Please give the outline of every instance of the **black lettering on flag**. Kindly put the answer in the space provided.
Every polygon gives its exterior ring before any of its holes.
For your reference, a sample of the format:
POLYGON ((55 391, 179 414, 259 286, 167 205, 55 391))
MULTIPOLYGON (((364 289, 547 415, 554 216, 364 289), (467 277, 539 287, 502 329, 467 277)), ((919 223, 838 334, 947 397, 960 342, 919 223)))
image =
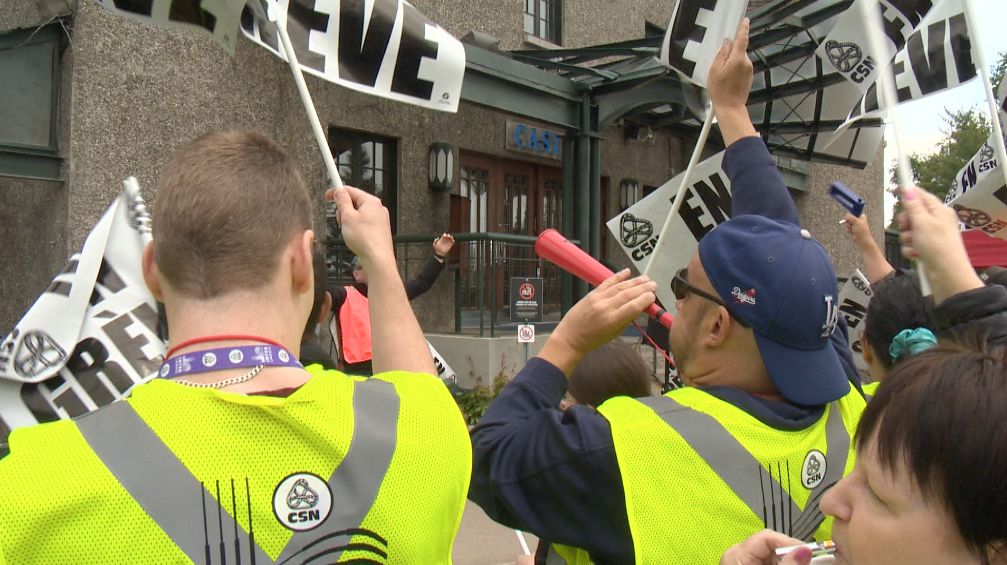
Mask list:
POLYGON ((977 75, 977 70, 972 58, 971 42, 964 13, 959 13, 949 19, 950 34, 949 39, 956 68, 959 83, 966 82, 977 75))
MULTIPOLYGON (((68 297, 72 288, 72 283, 58 280, 54 279, 45 292, 63 295, 68 297)), ((75 274, 79 262, 77 259, 71 259, 60 273, 55 277, 58 279, 59 275, 75 274)))
POLYGON ((840 307, 839 310, 846 320, 847 324, 850 329, 856 328, 866 315, 866 307, 850 299, 846 299, 840 307))
POLYGON ((668 52, 669 63, 671 67, 677 69, 690 77, 694 75, 696 63, 683 57, 689 42, 700 43, 704 40, 707 29, 697 24, 697 19, 700 9, 714 11, 718 4, 718 0, 680 0, 677 13, 671 29, 668 31, 670 38, 668 52))
POLYGON ((9 453, 9 449, 7 445, 8 437, 11 432, 11 428, 4 419, 0 416, 0 459, 3 459, 9 453))
MULTIPOLYGON (((948 77, 945 44, 950 43, 955 64, 957 83, 961 83, 970 79, 976 75, 976 70, 971 57, 970 45, 963 13, 944 20, 927 25, 927 36, 925 45, 922 35, 923 30, 919 30, 910 37, 907 44, 907 53, 914 77, 923 95, 948 88, 950 80, 956 77, 948 77)), ((908 88, 899 90, 899 101, 906 100, 910 97, 908 88)), ((896 75, 900 73, 900 69, 895 69, 896 75)))
POLYGON ((968 162, 960 180, 961 188, 962 193, 975 186, 977 181, 977 173, 975 160, 968 162))
POLYGON ((339 35, 339 73, 341 78, 367 86, 374 86, 390 41, 399 4, 398 0, 343 0, 340 4, 339 35), (364 37, 364 10, 367 1, 373 1, 371 17, 364 37))
MULTIPOLYGON (((135 323, 129 313, 124 313, 101 327, 115 346, 139 375, 144 376, 156 372, 160 364, 159 360, 149 358, 143 352, 142 348, 151 343, 143 333, 137 332, 136 337, 130 337, 127 328, 135 323)), ((133 311, 144 323, 150 331, 154 331, 156 327, 156 313, 148 305, 144 304, 133 311), (148 324, 152 320, 155 325, 148 324)), ((133 384, 126 376, 128 383, 124 383, 126 389, 133 384)), ((121 392, 125 392, 125 388, 120 387, 120 383, 115 383, 121 392)))
POLYGON ((240 23, 243 30, 249 34, 254 36, 254 29, 258 27, 260 41, 279 54, 279 38, 274 24, 270 22, 257 19, 252 9, 247 5, 243 9, 241 16, 240 23))
POLYGON ((288 33, 299 62, 302 66, 312 68, 320 72, 325 72, 325 56, 309 50, 309 40, 311 31, 315 30, 323 32, 327 30, 329 22, 329 15, 313 11, 314 0, 291 0, 288 9, 288 33))
POLYGON ((916 28, 932 7, 932 2, 928 0, 886 0, 887 4, 903 17, 893 14, 889 15, 886 9, 882 16, 884 29, 887 36, 895 45, 897 50, 901 49, 905 44, 908 35, 916 28), (903 32, 908 29, 908 33, 903 32))
POLYGON ((425 34, 427 23, 425 18, 414 8, 407 4, 403 4, 404 13, 402 33, 392 81, 391 90, 398 93, 423 99, 431 99, 433 83, 418 77, 420 64, 423 58, 436 59, 439 47, 437 43, 425 39, 425 34))
POLYGON ((687 189, 683 198, 685 199, 679 209, 679 215, 683 220, 697 242, 718 224, 709 225, 703 221, 707 216, 706 210, 701 206, 694 206, 690 202, 695 195, 692 189, 687 189))
POLYGON ((42 388, 42 383, 30 384, 26 383, 21 386, 20 394, 22 402, 26 405, 34 418, 40 423, 55 421, 60 419, 53 407, 48 400, 42 388))
POLYGON ((698 194, 717 225, 727 220, 731 215, 731 208, 732 204, 731 195, 723 179, 719 174, 712 174, 708 180, 713 185, 712 189, 705 181, 700 181, 694 184, 693 188, 698 194))
POLYGON ((109 295, 117 293, 125 289, 126 285, 108 262, 103 259, 100 265, 94 289, 90 298, 90 303, 92 306, 96 305, 104 299, 105 295, 109 295))
POLYGON ((113 5, 118 9, 127 12, 143 16, 150 17, 152 16, 152 10, 153 0, 113 0, 113 5))
POLYGON ((202 8, 202 0, 173 0, 169 12, 169 20, 196 25, 214 33, 217 17, 202 8))
POLYGON ((109 353, 104 344, 93 338, 87 338, 79 342, 66 364, 65 369, 70 372, 79 384, 83 387, 99 406, 106 404, 114 400, 114 396, 97 376, 100 372, 122 396, 135 383, 116 361, 109 361, 109 353))
POLYGON ((1007 186, 1003 186, 993 193, 993 194, 997 199, 1005 205, 1007 205, 1007 186))

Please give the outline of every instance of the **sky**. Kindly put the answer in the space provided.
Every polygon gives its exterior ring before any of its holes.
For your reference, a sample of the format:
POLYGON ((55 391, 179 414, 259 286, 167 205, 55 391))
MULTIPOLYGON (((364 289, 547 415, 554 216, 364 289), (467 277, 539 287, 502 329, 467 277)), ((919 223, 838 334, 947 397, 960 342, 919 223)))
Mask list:
MULTIPOLYGON (((900 126, 901 136, 905 145, 903 149, 906 154, 931 152, 941 137, 942 118, 945 108, 953 111, 974 107, 988 113, 982 80, 978 77, 962 86, 919 100, 898 106, 894 111, 900 126)), ((978 19, 979 42, 988 67, 994 65, 999 57, 999 53, 1007 51, 1007 35, 1004 31, 1004 24, 1007 20, 1007 0, 969 0, 980 12, 978 19)), ((885 160, 886 164, 885 183, 887 187, 890 168, 896 158, 893 129, 890 116, 886 131, 885 160)), ((885 201, 885 220, 886 226, 891 219, 894 198, 886 192, 885 201)))

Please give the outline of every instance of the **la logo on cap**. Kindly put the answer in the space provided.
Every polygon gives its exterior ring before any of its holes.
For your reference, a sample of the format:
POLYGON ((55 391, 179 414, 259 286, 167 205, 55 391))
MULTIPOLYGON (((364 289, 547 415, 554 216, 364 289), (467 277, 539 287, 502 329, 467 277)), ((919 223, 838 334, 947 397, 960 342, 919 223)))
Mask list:
POLYGON ((839 310, 838 306, 831 295, 827 295, 824 297, 826 304, 826 321, 822 328, 821 338, 827 338, 832 335, 838 323, 839 315, 839 310))

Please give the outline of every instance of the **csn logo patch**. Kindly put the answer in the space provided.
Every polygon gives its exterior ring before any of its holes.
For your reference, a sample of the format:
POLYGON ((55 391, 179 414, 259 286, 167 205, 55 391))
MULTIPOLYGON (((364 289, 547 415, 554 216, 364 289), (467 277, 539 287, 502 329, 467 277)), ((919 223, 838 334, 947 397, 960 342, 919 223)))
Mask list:
POLYGON ((277 485, 273 495, 273 507, 276 518, 284 527, 296 531, 305 531, 313 529, 322 524, 330 515, 332 508, 332 495, 328 483, 314 474, 306 473, 295 473, 285 478, 277 485))
POLYGON ((801 479, 803 486, 808 489, 813 489, 823 482, 827 468, 827 460, 823 453, 817 450, 812 450, 807 454, 802 466, 801 479))

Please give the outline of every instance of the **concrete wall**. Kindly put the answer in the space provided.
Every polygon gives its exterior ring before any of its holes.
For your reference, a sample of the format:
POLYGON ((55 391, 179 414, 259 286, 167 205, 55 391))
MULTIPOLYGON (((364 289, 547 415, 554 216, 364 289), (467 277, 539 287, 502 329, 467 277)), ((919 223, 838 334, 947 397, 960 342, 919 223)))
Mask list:
POLYGON ((882 147, 871 165, 862 170, 853 168, 815 163, 810 166, 808 174, 808 193, 794 193, 802 222, 817 240, 822 242, 832 257, 838 277, 848 277, 858 268, 862 268, 862 262, 857 251, 844 227, 837 223, 845 216, 845 211, 828 193, 829 185, 836 180, 842 181, 862 197, 866 204, 865 211, 871 227, 872 234, 880 247, 884 250, 884 214, 885 166, 882 147))
MULTIPOLYGON (((495 377, 502 375, 509 379, 514 377, 525 364, 524 344, 518 344, 515 336, 484 338, 446 334, 432 334, 428 333, 426 337, 456 373, 458 385, 465 389, 477 386, 491 386, 495 377)), ((528 357, 536 355, 547 339, 549 334, 538 334, 535 343, 529 345, 528 357)))
MULTIPOLYGON (((0 177, 0 261, 0 288, 4 289, 0 297, 0 337, 8 333, 65 264, 70 252, 67 236, 68 194, 65 182, 0 177)), ((44 23, 47 18, 38 11, 34 2, 23 0, 0 0, 0 31, 28 28, 44 23)), ((71 48, 63 52, 61 63, 60 128, 59 148, 63 157, 68 155, 71 89, 73 57, 71 48)), ((70 161, 64 161, 62 177, 66 179, 70 161)))

